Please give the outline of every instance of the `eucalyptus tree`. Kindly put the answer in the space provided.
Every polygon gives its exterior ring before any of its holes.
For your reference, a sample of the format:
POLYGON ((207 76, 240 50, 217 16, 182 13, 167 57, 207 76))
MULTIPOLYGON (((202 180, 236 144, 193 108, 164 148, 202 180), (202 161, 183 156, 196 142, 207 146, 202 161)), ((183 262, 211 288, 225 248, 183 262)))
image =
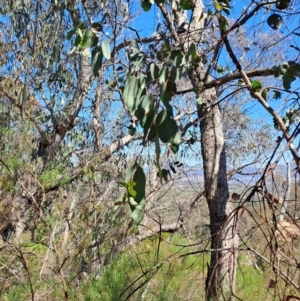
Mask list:
MULTIPOLYGON (((210 261, 206 283, 206 299, 233 299, 237 264, 238 238, 238 210, 233 210, 230 202, 227 178, 226 149, 223 128, 220 95, 220 90, 231 84, 237 85, 259 103, 274 120, 273 126, 281 132, 280 143, 284 138, 297 166, 299 170, 299 155, 292 142, 298 134, 297 114, 298 104, 291 101, 292 110, 284 111, 281 117, 268 102, 271 90, 275 99, 281 98, 281 90, 293 93, 289 88, 299 75, 299 65, 296 61, 297 52, 285 53, 289 61, 280 63, 275 67, 264 47, 275 49, 281 44, 270 44, 262 46, 256 38, 258 33, 271 34, 270 30, 278 30, 284 20, 283 16, 294 18, 299 14, 297 5, 291 7, 291 1, 265 1, 258 3, 250 0, 243 9, 234 9, 237 5, 228 0, 221 0, 205 6, 201 1, 155 1, 140 1, 144 11, 149 11, 154 4, 157 8, 163 21, 154 36, 161 39, 160 43, 137 38, 132 44, 136 50, 128 55, 131 64, 128 68, 123 93, 123 99, 126 106, 136 118, 144 131, 144 142, 155 142, 156 163, 161 178, 164 174, 160 166, 161 142, 166 143, 173 152, 177 152, 184 133, 183 129, 176 120, 176 106, 172 105, 172 100, 176 95, 194 92, 194 105, 198 115, 195 123, 199 122, 201 134, 201 151, 203 162, 205 185, 205 195, 209 209, 211 238, 210 261), (282 76, 283 86, 274 88, 264 87, 259 77, 264 79, 269 76, 282 76), (236 37, 240 38, 243 34, 250 35, 251 43, 243 48, 241 52, 233 47, 236 37), (267 30, 263 25, 256 31, 252 24, 252 19, 261 18, 261 24, 267 23, 271 29, 267 30), (188 82, 185 88, 180 88, 177 83, 184 78, 188 82), (232 61, 227 70, 222 67, 224 59, 232 61), (257 55, 250 51, 252 43, 260 51, 257 55), (144 45, 151 42, 145 52, 135 44, 144 45), (229 14, 235 14, 234 21, 229 19, 229 14), (259 62, 263 56, 267 58, 259 62), (225 75, 218 74, 221 70, 225 75), (254 31, 252 35, 249 28, 254 31)), ((131 207, 133 219, 138 223, 142 221, 145 204, 145 177, 140 166, 136 163, 129 171, 124 181, 127 188, 123 201, 127 199, 131 207)), ((261 187, 263 180, 258 182, 248 199, 261 187)), ((288 30, 297 34, 296 27, 288 30)))
MULTIPOLYGON (((108 112, 117 95, 106 88, 105 81, 109 79, 113 70, 113 60, 107 62, 101 69, 103 76, 98 80, 91 69, 88 52, 72 51, 70 41, 73 30, 84 36, 78 48, 87 49, 86 43, 96 43, 103 35, 101 22, 106 23, 111 35, 116 39, 123 35, 123 29, 130 18, 125 4, 120 2, 104 2, 100 5, 89 3, 34 1, 3 1, 0 8, 3 21, 1 25, 1 100, 7 115, 11 109, 11 121, 18 116, 22 131, 27 131, 30 127, 32 143, 26 158, 34 167, 23 166, 18 172, 13 199, 15 206, 13 213, 13 227, 20 235, 26 226, 26 218, 22 216, 26 209, 27 204, 33 197, 38 199, 41 194, 37 179, 41 174, 57 165, 61 165, 57 183, 53 183, 47 187, 48 191, 55 188, 62 178, 67 176, 67 181, 80 175, 83 167, 90 164, 93 155, 98 158, 98 162, 103 162, 110 158, 113 153, 134 138, 123 131, 126 116, 119 105, 119 120, 115 123, 111 121, 109 114, 102 114, 102 109, 108 112), (85 30, 96 17, 100 21, 94 24, 92 30, 85 30), (93 31, 95 35, 92 42, 89 38, 93 31), (69 175, 64 172, 67 167, 69 175)), ((103 38, 103 46, 107 39, 103 38)))
MULTIPOLYGON (((206 299, 229 298, 234 297, 234 289, 238 243, 238 216, 231 206, 228 192, 226 153, 231 147, 225 140, 224 132, 229 122, 223 124, 224 111, 228 108, 223 100, 234 94, 234 86, 256 100, 274 119, 274 125, 281 133, 280 141, 285 140, 299 169, 299 157, 292 141, 298 133, 296 122, 298 102, 285 102, 293 107, 287 112, 286 107, 281 117, 268 102, 272 91, 278 100, 284 91, 293 92, 290 88, 291 84, 299 75, 299 66, 296 61, 299 50, 296 44, 287 61, 274 67, 266 49, 276 49, 277 40, 261 45, 261 37, 252 24, 252 20, 262 20, 258 31, 269 34, 264 26, 264 17, 272 30, 277 30, 285 18, 298 18, 297 6, 286 0, 256 2, 247 0, 243 10, 228 0, 220 0, 213 3, 185 0, 140 0, 142 10, 147 11, 153 6, 157 7, 161 21, 153 34, 142 36, 133 26, 138 14, 131 1, 96 1, 2 1, 0 7, 3 20, 1 24, 1 103, 10 105, 13 112, 3 110, 9 119, 5 127, 13 125, 17 121, 21 132, 32 134, 32 143, 24 145, 20 152, 28 147, 31 151, 23 156, 25 164, 12 167, 8 164, 9 151, 1 155, 2 168, 6 169, 14 186, 12 193, 12 221, 6 229, 14 229, 18 238, 28 228, 30 219, 27 209, 33 204, 41 220, 47 207, 43 197, 46 192, 54 191, 66 184, 72 184, 96 169, 124 146, 137 139, 142 141, 139 151, 148 144, 155 146, 154 159, 160 180, 166 175, 161 163, 161 155, 165 145, 175 154, 184 140, 191 144, 200 139, 205 183, 205 195, 209 209, 211 238, 210 259, 206 284, 206 299), (264 87, 258 77, 282 76, 283 88, 264 87), (173 100, 188 93, 194 97, 177 105, 173 100), (199 123, 201 132, 186 138, 191 128, 197 128, 199 123), (247 34, 253 40, 244 46, 244 38, 247 34), (224 61, 231 61, 224 68, 224 61)), ((138 225, 142 222, 146 204, 146 178, 138 155, 122 183, 126 191, 115 204, 121 206, 128 202, 134 220, 138 225)), ((67 300, 68 298, 64 275, 60 275, 67 300)), ((90 247, 99 246, 100 241, 94 241, 90 247)), ((297 27, 289 30, 297 36, 297 27)), ((85 187, 83 180, 78 187, 85 187)), ((244 154, 250 153, 246 147, 244 154)))
MULTIPOLYGON (((117 180, 125 165, 124 153, 118 151, 125 145, 138 138, 127 133, 126 127, 129 121, 122 104, 118 104, 120 92, 117 87, 108 86, 115 73, 122 77, 122 70, 115 70, 115 61, 122 61, 122 56, 117 53, 113 55, 108 50, 108 43, 116 44, 118 40, 127 37, 124 29, 133 16, 129 16, 129 7, 121 1, 103 1, 99 4, 92 1, 79 2, 75 1, 2 1, 0 5, 1 23, 1 69, 0 92, 1 128, 1 192, 2 202, 5 209, 1 213, 1 236, 21 249, 30 235, 34 243, 48 246, 48 251, 53 255, 66 300, 68 297, 67 280, 64 274, 65 264, 70 258, 70 252, 76 253, 103 262, 107 261, 105 254, 99 255, 100 245, 106 244, 106 252, 109 258, 109 247, 113 242, 113 237, 121 237, 122 233, 114 227, 112 199, 116 198, 118 187, 117 180), (54 239, 64 233, 62 244, 58 246, 54 239), (89 59, 93 57, 92 67, 89 59), (75 39, 74 32, 80 37, 75 39), (92 53, 88 50, 94 46, 92 53), (86 246, 82 252, 82 244, 86 246), (112 159, 113 152, 117 155, 112 159)), ((41 259, 41 275, 47 274, 53 258, 45 255, 45 267, 41 259)), ((8 247, 7 258, 13 253, 8 247)), ((29 280, 35 275, 28 273, 29 280)), ((119 220, 119 229, 124 225, 119 220)), ((34 300, 34 289, 30 292, 34 300)))

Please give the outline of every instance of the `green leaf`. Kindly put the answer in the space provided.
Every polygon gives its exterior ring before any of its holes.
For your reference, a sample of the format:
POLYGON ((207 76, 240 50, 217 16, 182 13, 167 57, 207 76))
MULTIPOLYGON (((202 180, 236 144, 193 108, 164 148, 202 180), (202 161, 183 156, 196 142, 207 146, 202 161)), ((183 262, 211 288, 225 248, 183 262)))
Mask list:
POLYGON ((274 99, 280 99, 281 97, 281 92, 277 91, 274 91, 273 98, 274 99))
POLYGON ((81 44, 82 40, 82 39, 81 35, 77 34, 77 35, 74 42, 74 46, 77 47, 81 44))
POLYGON ((174 95, 172 94, 176 93, 177 89, 176 83, 170 78, 168 78, 166 82, 164 84, 164 91, 168 92, 170 95, 174 95))
POLYGON ((136 39, 132 39, 131 41, 131 45, 132 49, 136 50, 137 51, 141 50, 140 49, 138 45, 138 43, 136 39))
POLYGON ((143 215, 144 215, 143 211, 138 208, 134 208, 136 209, 133 209, 132 213, 132 217, 134 221, 137 225, 141 223, 143 219, 143 215))
POLYGON ((153 123, 153 115, 148 115, 146 121, 144 125, 144 141, 153 141, 157 135, 157 131, 156 127, 153 123))
POLYGON ((300 77, 300 64, 295 62, 296 61, 289 61, 288 64, 289 64, 289 68, 294 72, 295 76, 300 77))
POLYGON ((159 138, 160 138, 162 142, 167 143, 171 141, 177 133, 178 129, 176 122, 169 116, 167 110, 162 110, 157 116, 156 121, 159 138))
POLYGON ((94 39, 96 38, 92 31, 91 30, 87 30, 84 34, 81 41, 80 46, 82 48, 89 48, 93 46, 94 46, 94 39))
POLYGON ((275 14, 270 15, 267 20, 268 25, 274 30, 276 30, 281 27, 283 20, 282 22, 282 18, 279 14, 273 13, 275 14))
POLYGON ((137 196, 137 190, 136 192, 135 187, 136 183, 133 181, 128 181, 127 186, 127 190, 130 196, 134 198, 138 197, 137 196))
POLYGON ((162 177, 166 182, 168 181, 168 177, 170 173, 169 170, 165 169, 160 169, 157 173, 157 177, 159 177, 161 181, 162 177))
POLYGON ((156 54, 156 58, 161 62, 163 62, 166 57, 168 56, 168 52, 164 50, 160 51, 157 51, 156 54))
POLYGON ((224 32, 226 31, 228 23, 225 17, 223 16, 219 16, 219 23, 220 29, 224 32))
POLYGON ((110 46, 109 41, 106 40, 102 40, 102 44, 101 45, 103 54, 105 58, 109 60, 111 57, 110 46))
POLYGON ((160 98, 165 105, 166 105, 170 102, 172 98, 172 94, 169 92, 164 90, 163 93, 160 94, 160 98))
POLYGON ((152 5, 150 1, 148 0, 142 0, 141 2, 141 6, 144 11, 146 12, 150 10, 152 5))
POLYGON ((168 67, 168 68, 173 66, 174 64, 173 60, 169 58, 168 58, 165 63, 164 66, 168 67))
POLYGON ((171 70, 170 74, 170 78, 174 81, 178 80, 185 76, 186 76, 187 70, 188 70, 186 66, 180 66, 179 68, 173 67, 171 70))
POLYGON ((214 5, 216 10, 219 11, 221 11, 223 9, 223 5, 221 5, 218 1, 214 1, 214 5))
POLYGON ((143 169, 137 164, 136 163, 134 169, 133 178, 132 180, 135 184, 136 195, 135 199, 138 204, 145 198, 145 192, 146 178, 143 169))
POLYGON ((291 83, 296 80, 296 78, 293 71, 291 70, 287 70, 283 76, 283 85, 285 89, 290 89, 291 87, 291 83))
POLYGON ((136 107, 136 98, 137 90, 139 89, 138 84, 138 79, 134 76, 129 76, 126 78, 125 85, 123 92, 123 99, 124 103, 129 110, 133 112, 135 111, 136 107))
POLYGON ((140 53, 135 53, 137 54, 130 55, 130 60, 133 64, 135 67, 134 71, 138 71, 143 68, 144 64, 145 58, 144 54, 140 53))
POLYGON ((180 7, 184 10, 189 10, 193 8, 193 1, 191 0, 180 0, 180 7))
POLYGON ((139 204, 135 201, 134 197, 129 197, 129 204, 135 207, 139 204))
POLYGON ((170 58, 173 60, 174 64, 175 67, 179 67, 181 65, 183 57, 183 55, 182 51, 178 50, 172 50, 171 53, 170 58))
POLYGON ((159 83, 165 83, 167 81, 168 75, 168 69, 167 67, 163 67, 160 71, 159 78, 159 83))
POLYGON ((83 32, 84 28, 80 27, 81 26, 76 26, 76 32, 80 38, 82 38, 84 33, 83 32))
POLYGON ((135 115, 138 119, 140 122, 142 126, 144 126, 147 120, 148 115, 152 115, 154 107, 154 99, 152 95, 148 95, 148 94, 143 96, 142 95, 140 104, 138 107, 135 113, 135 115))
POLYGON ((164 39, 163 49, 167 52, 169 52, 171 49, 171 47, 169 39, 165 38, 164 39))
POLYGON ((91 65, 94 76, 96 77, 100 74, 98 73, 102 65, 102 61, 103 57, 102 50, 100 46, 97 46, 93 48, 92 53, 92 60, 91 65))
POLYGON ((192 43, 189 48, 188 51, 187 55, 188 59, 188 62, 194 62, 199 59, 199 57, 197 53, 196 47, 194 43, 192 43))
POLYGON ((145 206, 146 202, 145 193, 146 178, 142 168, 136 163, 128 172, 126 176, 126 180, 127 179, 131 176, 131 180, 126 182, 129 183, 133 182, 135 194, 128 197, 129 204, 132 212, 132 217, 134 221, 138 224, 142 221, 143 217, 143 210, 145 206))
POLYGON ((224 7, 223 6, 222 10, 228 17, 230 14, 230 10, 228 8, 224 7))
POLYGON ((289 6, 291 2, 291 0, 277 0, 276 4, 276 8, 280 10, 283 10, 288 9, 289 6))
POLYGON ((100 22, 94 22, 96 23, 92 23, 91 27, 98 31, 102 31, 103 27, 102 28, 102 23, 100 22))
POLYGON ((132 166, 132 167, 128 169, 127 174, 126 172, 125 181, 122 183, 124 184, 125 182, 126 187, 128 183, 131 179, 132 179, 135 168, 135 166, 132 166))
POLYGON ((253 80, 252 82, 251 80, 252 88, 254 91, 258 91, 261 90, 262 86, 261 82, 257 80, 253 80))
POLYGON ((173 153, 177 153, 179 148, 179 146, 181 142, 181 135, 179 131, 177 130, 176 134, 175 134, 173 139, 172 139, 170 147, 173 153))
POLYGON ((150 66, 150 72, 152 79, 157 79, 159 76, 159 70, 158 66, 154 63, 151 63, 150 66))
POLYGON ((76 29, 72 29, 74 30, 70 30, 67 34, 67 39, 70 40, 76 32, 76 29))
POLYGON ((261 93, 261 94, 265 101, 266 99, 267 101, 267 95, 268 89, 263 89, 261 93))

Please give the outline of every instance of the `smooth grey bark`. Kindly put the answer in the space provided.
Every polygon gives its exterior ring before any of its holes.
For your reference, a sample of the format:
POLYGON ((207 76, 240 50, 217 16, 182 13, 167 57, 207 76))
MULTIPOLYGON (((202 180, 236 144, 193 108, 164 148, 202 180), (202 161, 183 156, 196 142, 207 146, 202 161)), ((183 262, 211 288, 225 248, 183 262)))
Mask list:
MULTIPOLYGON (((205 195, 209 209, 210 221, 211 245, 212 250, 206 281, 206 300, 230 300, 233 298, 236 274, 236 263, 237 255, 236 251, 238 243, 237 237, 235 234, 235 219, 229 217, 232 211, 229 195, 227 176, 225 144, 222 125, 222 118, 220 108, 218 104, 218 94, 215 88, 205 89, 196 93, 196 97, 205 100, 206 105, 198 105, 198 116, 200 120, 201 142, 201 149, 203 161, 205 188, 205 195)), ((179 40, 182 41, 184 51, 186 51, 191 43, 195 43, 196 47, 204 30, 205 24, 205 13, 204 6, 201 0, 195 1, 191 20, 186 34, 179 36, 179 40)), ((189 77, 192 83, 193 87, 201 87, 200 83, 210 82, 213 79, 208 75, 206 75, 207 71, 204 65, 199 64, 199 66, 192 67, 189 73, 189 77)), ((183 12, 179 10, 178 15, 175 19, 183 22, 183 12)), ((176 26, 180 27, 181 23, 176 26)))
POLYGON ((225 144, 222 127, 222 119, 220 109, 217 103, 217 94, 215 89, 208 90, 201 94, 208 102, 207 107, 199 107, 198 114, 200 118, 201 136, 201 148, 203 160, 205 187, 205 195, 209 209, 210 220, 211 246, 212 251, 206 282, 206 294, 207 300, 214 299, 219 299, 219 295, 225 296, 234 294, 234 289, 236 273, 236 259, 237 255, 236 251, 237 239, 234 233, 234 218, 228 218, 232 210, 231 204, 229 198, 229 194, 227 178, 225 144))

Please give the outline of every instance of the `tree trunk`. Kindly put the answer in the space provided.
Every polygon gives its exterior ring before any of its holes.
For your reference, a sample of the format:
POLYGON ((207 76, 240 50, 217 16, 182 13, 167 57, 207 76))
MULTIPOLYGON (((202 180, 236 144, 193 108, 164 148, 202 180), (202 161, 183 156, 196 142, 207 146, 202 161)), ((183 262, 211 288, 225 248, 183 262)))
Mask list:
POLYGON ((206 98, 207 102, 207 106, 198 108, 198 114, 201 119, 200 123, 201 131, 201 148, 203 159, 205 190, 205 194, 209 209, 210 219, 211 245, 211 255, 206 282, 206 300, 230 299, 234 291, 236 268, 236 254, 235 249, 237 241, 234 235, 234 219, 228 217, 232 210, 229 200, 229 193, 227 180, 226 161, 225 147, 222 126, 222 116, 217 101, 217 95, 216 90, 212 89, 204 92, 201 96, 206 98))
MULTIPOLYGON (((228 218, 232 210, 229 200, 229 194, 227 178, 226 162, 225 143, 223 133, 221 112, 218 103, 218 94, 216 89, 213 88, 198 92, 196 97, 203 99, 205 104, 198 106, 198 115, 200 119, 201 135, 201 148, 203 160, 205 188, 205 196, 208 204, 210 217, 211 247, 211 255, 206 282, 206 300, 231 300, 234 293, 236 270, 236 249, 238 242, 235 232, 235 222, 233 218, 228 218)), ((197 46, 200 39, 201 41, 201 35, 205 34, 205 11, 204 6, 201 0, 196 0, 194 6, 191 21, 188 27, 189 31, 186 36, 178 39, 182 40, 185 52, 189 47, 192 42, 197 46)), ((205 82, 211 80, 204 65, 200 64, 191 68, 189 76, 192 83, 193 87, 202 87, 201 82, 205 82)), ((183 23, 182 11, 180 11, 175 19, 183 23)), ((176 26, 180 27, 181 23, 176 26)))

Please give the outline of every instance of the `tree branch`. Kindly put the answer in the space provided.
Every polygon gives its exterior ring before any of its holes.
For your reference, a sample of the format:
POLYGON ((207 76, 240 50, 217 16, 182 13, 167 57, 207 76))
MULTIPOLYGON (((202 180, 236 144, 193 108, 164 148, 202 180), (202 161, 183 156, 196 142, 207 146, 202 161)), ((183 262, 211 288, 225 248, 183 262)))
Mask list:
MULTIPOLYGON (((243 79, 241 72, 237 71, 234 72, 226 75, 217 79, 212 80, 206 83, 204 83, 204 85, 203 89, 207 89, 216 88, 234 80, 243 79)), ((274 75, 276 71, 272 68, 265 68, 261 69, 257 69, 246 71, 243 72, 250 78, 262 76, 267 76, 274 75)), ((182 90, 177 92, 176 94, 183 94, 187 93, 194 92, 194 88, 190 88, 192 89, 182 90)))

